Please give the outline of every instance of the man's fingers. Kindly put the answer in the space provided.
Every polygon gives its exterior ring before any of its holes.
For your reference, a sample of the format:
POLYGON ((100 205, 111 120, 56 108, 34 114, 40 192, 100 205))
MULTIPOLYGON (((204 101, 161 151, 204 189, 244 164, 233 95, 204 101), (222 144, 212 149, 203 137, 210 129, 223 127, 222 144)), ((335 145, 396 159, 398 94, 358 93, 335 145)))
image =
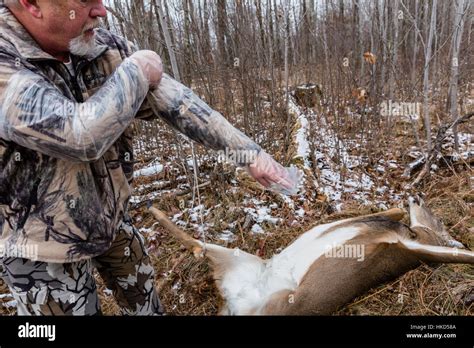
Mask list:
POLYGON ((158 54, 153 51, 146 50, 142 50, 136 52, 128 58, 140 67, 143 73, 147 79, 151 87, 156 87, 161 80, 163 72, 163 68, 162 61, 158 54))
POLYGON ((255 178, 255 180, 256 180, 265 187, 269 187, 271 184, 272 183, 268 181, 262 176, 260 177, 255 178))
MULTIPOLYGON (((293 183, 287 178, 280 175, 273 175, 269 180, 274 183, 284 186, 286 188, 291 188, 293 185, 293 183)), ((286 176, 286 173, 285 174, 286 176)))
POLYGON ((277 162, 269 155, 265 152, 261 151, 254 162, 247 167, 249 172, 255 179, 258 182, 264 186, 274 191, 286 194, 292 194, 296 191, 300 176, 294 167, 286 168, 277 162))

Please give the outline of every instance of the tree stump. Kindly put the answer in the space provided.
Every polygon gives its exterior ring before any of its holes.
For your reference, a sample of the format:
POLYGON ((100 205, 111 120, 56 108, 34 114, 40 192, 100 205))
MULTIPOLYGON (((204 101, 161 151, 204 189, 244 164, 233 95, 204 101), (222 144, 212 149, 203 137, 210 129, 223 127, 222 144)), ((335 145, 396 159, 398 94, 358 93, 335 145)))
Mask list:
POLYGON ((295 97, 296 101, 300 106, 309 107, 316 107, 317 103, 323 96, 321 86, 316 84, 304 84, 306 85, 297 86, 295 92, 295 97))

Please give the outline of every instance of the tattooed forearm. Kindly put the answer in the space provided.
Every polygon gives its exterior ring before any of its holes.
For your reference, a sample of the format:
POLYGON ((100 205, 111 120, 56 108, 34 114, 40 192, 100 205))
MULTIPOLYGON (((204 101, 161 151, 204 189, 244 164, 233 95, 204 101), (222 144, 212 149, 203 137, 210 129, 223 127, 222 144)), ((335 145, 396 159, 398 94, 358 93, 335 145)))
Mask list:
POLYGON ((83 103, 74 102, 63 96, 59 90, 40 76, 26 69, 22 69, 11 76, 1 98, 0 115, 0 137, 8 141, 12 141, 26 147, 54 157, 75 161, 92 161, 101 157, 123 132, 133 120, 145 97, 148 90, 148 84, 141 70, 129 60, 125 60, 94 95, 83 103))
POLYGON ((220 114, 213 110, 189 89, 165 74, 159 86, 153 93, 149 93, 148 100, 155 113, 161 117, 172 126, 192 139, 206 146, 215 150, 223 150, 227 148, 233 150, 251 150, 260 151, 260 147, 253 141, 243 133, 235 128, 220 114))

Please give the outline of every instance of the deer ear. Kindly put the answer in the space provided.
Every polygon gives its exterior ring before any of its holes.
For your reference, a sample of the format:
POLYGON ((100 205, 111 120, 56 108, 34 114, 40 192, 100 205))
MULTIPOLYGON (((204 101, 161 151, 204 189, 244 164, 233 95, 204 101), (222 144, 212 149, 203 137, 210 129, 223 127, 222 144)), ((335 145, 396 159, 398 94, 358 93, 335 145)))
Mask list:
POLYGON ((407 212, 403 209, 399 208, 393 208, 384 212, 378 213, 380 216, 384 216, 394 221, 400 221, 405 217, 406 213, 407 212))
POLYGON ((422 244, 414 241, 408 240, 403 240, 402 243, 403 247, 407 249, 419 259, 425 262, 444 263, 459 263, 474 264, 474 252, 469 250, 460 249, 440 246, 435 246, 422 244))
POLYGON ((421 198, 417 197, 409 197, 410 221, 410 228, 417 231, 421 235, 426 234, 426 240, 436 240, 435 244, 439 244, 450 247, 465 248, 462 244, 451 237, 441 220, 436 217, 426 205, 421 198))
POLYGON ((434 231, 440 231, 444 230, 444 226, 440 220, 435 217, 431 211, 420 197, 416 196, 417 197, 409 197, 410 227, 425 227, 430 229, 434 231))

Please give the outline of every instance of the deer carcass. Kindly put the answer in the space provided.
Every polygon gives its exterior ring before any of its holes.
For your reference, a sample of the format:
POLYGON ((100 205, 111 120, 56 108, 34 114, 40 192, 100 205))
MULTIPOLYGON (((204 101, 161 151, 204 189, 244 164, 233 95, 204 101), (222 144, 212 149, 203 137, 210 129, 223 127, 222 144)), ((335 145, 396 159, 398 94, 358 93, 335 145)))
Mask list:
POLYGON ((212 244, 206 244, 192 238, 176 226, 159 210, 150 208, 155 217, 196 256, 204 256, 209 259, 214 271, 214 278, 225 303, 219 314, 228 315, 328 315, 370 289, 382 283, 399 276, 425 262, 444 263, 465 263, 474 264, 474 252, 464 249, 463 245, 450 237, 442 223, 434 216, 421 199, 409 198, 410 227, 400 222, 405 214, 405 210, 396 208, 381 213, 351 218, 314 227, 300 236, 281 252, 266 260, 240 250, 232 249, 212 244))

